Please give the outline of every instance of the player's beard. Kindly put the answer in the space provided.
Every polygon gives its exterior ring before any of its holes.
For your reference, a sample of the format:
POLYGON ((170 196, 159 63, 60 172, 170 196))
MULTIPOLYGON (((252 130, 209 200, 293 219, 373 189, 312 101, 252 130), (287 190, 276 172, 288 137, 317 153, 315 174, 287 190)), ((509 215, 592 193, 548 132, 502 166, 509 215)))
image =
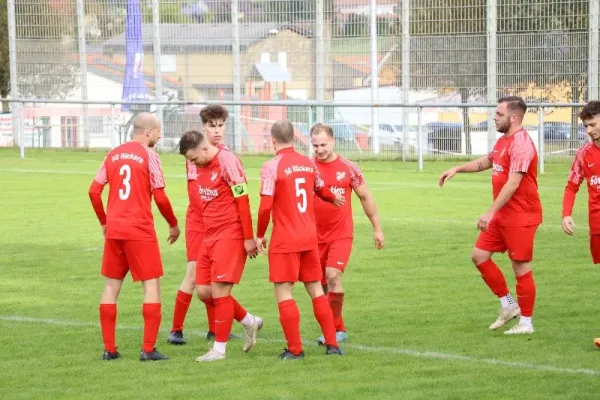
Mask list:
POLYGON ((508 123, 498 123, 496 127, 497 131, 503 134, 507 133, 510 128, 510 124, 508 123))

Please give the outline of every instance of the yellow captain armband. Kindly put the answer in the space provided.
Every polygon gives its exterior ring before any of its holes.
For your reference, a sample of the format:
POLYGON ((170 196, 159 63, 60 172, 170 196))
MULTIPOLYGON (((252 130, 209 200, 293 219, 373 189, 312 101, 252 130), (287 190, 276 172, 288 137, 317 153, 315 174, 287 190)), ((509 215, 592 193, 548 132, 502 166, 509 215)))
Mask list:
POLYGON ((235 199, 236 198, 249 194, 248 193, 247 184, 244 182, 237 185, 233 186, 232 187, 232 191, 235 199))

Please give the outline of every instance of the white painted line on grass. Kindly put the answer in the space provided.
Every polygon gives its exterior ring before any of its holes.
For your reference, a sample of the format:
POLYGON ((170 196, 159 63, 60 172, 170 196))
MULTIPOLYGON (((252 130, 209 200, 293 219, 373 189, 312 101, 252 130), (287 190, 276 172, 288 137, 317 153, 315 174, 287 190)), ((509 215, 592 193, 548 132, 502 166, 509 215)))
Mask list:
MULTIPOLYGON (((567 375, 600 376, 600 370, 585 368, 568 368, 527 362, 509 361, 491 358, 482 358, 465 355, 427 351, 420 351, 395 347, 377 346, 370 346, 348 343, 344 343, 342 347, 357 350, 368 352, 374 352, 389 353, 419 358, 439 360, 457 361, 475 364, 485 364, 495 366, 532 370, 567 375)), ((0 321, 56 325, 76 327, 92 327, 99 328, 99 322, 90 322, 67 320, 48 319, 17 316, 10 316, 0 315, 0 321)), ((119 324, 116 329, 137 330, 142 330, 140 326, 123 325, 119 324)), ((275 343, 283 342, 282 340, 262 339, 261 337, 260 341, 275 343)), ((206 332, 202 332, 197 330, 188 330, 187 332, 200 335, 206 335, 206 332)), ((166 333, 169 329, 161 329, 161 332, 166 333)), ((311 342, 305 342, 306 345, 315 345, 311 342)))

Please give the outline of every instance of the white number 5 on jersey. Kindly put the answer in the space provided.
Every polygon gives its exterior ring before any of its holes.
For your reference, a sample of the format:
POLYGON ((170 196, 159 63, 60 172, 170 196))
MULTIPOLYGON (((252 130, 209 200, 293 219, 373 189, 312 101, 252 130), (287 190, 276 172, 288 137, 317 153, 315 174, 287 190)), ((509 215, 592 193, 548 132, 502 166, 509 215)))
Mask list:
POLYGON ((307 193, 304 187, 300 186, 302 185, 306 183, 306 182, 305 178, 296 178, 295 181, 295 185, 296 195, 299 200, 297 204, 298 209, 301 213, 305 213, 307 208, 307 193))

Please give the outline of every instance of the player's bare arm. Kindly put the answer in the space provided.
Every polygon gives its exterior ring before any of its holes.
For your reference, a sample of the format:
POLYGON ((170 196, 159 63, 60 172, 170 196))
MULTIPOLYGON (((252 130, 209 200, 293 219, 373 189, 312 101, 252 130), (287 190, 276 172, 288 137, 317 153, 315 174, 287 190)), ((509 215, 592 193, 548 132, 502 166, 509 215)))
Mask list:
POLYGON ((364 183, 353 190, 359 198, 365 214, 369 219, 373 228, 373 236, 375 243, 375 247, 381 250, 384 246, 384 235, 382 231, 374 198, 367 185, 364 183))
POLYGON ((493 164, 491 160, 486 156, 477 159, 458 166, 452 168, 443 172, 440 176, 439 181, 439 186, 441 187, 449 180, 458 173, 469 173, 480 172, 491 168, 493 164))
POLYGON ((524 173, 520 172, 513 172, 509 174, 509 178, 502 188, 500 192, 486 213, 481 216, 478 221, 477 226, 479 230, 484 231, 488 229, 489 224, 493 218, 495 213, 503 207, 511 198, 521 183, 524 173))

